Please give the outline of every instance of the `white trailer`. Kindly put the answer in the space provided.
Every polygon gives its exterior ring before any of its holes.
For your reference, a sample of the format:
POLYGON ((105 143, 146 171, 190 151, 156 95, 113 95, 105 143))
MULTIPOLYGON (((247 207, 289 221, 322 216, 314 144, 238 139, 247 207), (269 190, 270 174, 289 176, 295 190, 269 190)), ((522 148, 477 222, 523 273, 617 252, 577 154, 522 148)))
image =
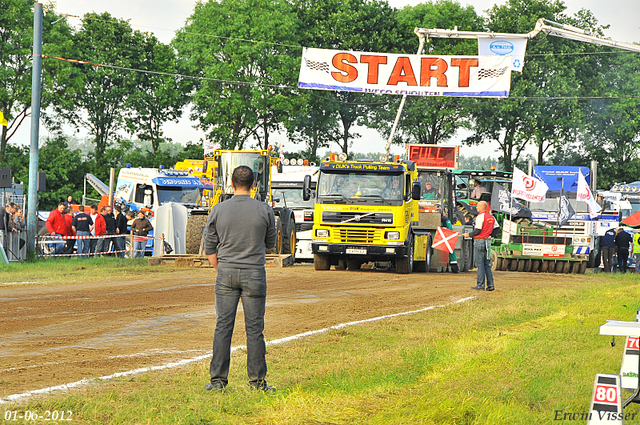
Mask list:
POLYGON ((275 207, 286 207, 293 210, 295 219, 296 233, 296 243, 295 260, 298 262, 313 262, 313 254, 311 246, 312 240, 312 235, 314 203, 314 198, 304 202, 303 195, 304 178, 307 174, 312 176, 312 191, 316 187, 318 166, 283 166, 280 173, 275 165, 271 174, 271 189, 275 207))

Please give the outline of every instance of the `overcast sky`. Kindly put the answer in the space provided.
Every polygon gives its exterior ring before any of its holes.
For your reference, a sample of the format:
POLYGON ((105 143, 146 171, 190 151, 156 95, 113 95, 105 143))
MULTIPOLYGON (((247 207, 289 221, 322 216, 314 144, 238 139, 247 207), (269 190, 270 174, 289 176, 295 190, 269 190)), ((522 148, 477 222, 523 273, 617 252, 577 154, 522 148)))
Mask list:
MULTIPOLYGON (((56 0, 56 11, 61 14, 80 15, 93 11, 100 12, 106 11, 118 18, 129 19, 133 28, 147 32, 152 32, 163 42, 168 43, 172 38, 176 30, 182 27, 192 12, 196 2, 192 0, 111 0, 107 1, 83 0, 56 0)), ((591 10, 602 25, 610 25, 610 29, 605 31, 605 35, 615 40, 629 42, 640 41, 640 0, 565 0, 568 15, 572 15, 582 8, 591 10)), ((179 124, 169 123, 164 126, 165 134, 177 142, 196 141, 204 137, 204 133, 193 128, 193 124, 184 118, 179 124)), ((360 131, 363 137, 355 141, 352 150, 358 152, 367 152, 373 150, 383 151, 385 140, 372 131, 360 131), (376 140, 372 146, 372 139, 376 140)), ((504 4, 504 1, 482 0, 460 0, 460 4, 473 6, 477 13, 486 15, 484 12, 495 4, 504 4)), ((471 148, 465 147, 461 154, 488 156, 487 146, 471 148)), ((29 124, 24 123, 16 139, 28 144, 29 134, 29 124)), ((406 5, 414 5, 422 2, 419 1, 388 0, 391 6, 400 8, 406 5)), ((67 22, 76 26, 79 19, 70 17, 67 22)), ((298 150, 294 145, 289 146, 285 143, 285 150, 298 150)), ((41 127, 41 135, 46 135, 46 130, 41 127)), ((331 150, 338 151, 338 146, 334 145, 331 150)), ((77 58, 90 60, 92 58, 77 58)))

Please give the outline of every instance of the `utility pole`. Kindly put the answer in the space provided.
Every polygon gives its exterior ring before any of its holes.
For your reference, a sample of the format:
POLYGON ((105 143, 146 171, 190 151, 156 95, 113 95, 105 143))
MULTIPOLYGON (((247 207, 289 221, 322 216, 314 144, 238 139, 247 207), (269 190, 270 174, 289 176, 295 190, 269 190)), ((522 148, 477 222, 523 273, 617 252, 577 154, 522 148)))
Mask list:
POLYGON ((28 200, 27 219, 27 249, 29 253, 35 250, 35 239, 37 232, 37 178, 39 146, 39 128, 41 97, 41 78, 42 56, 42 32, 43 10, 42 3, 34 3, 34 26, 33 49, 32 81, 31 122, 30 149, 29 174, 28 200))

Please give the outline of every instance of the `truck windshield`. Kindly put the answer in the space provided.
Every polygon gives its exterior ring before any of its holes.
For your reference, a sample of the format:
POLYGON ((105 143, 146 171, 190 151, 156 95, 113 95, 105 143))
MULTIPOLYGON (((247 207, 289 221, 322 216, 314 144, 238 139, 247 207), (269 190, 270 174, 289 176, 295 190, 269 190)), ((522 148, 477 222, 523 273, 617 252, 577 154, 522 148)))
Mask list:
POLYGON ((509 179, 486 177, 478 177, 474 176, 472 177, 465 175, 456 175, 456 197, 459 199, 480 199, 478 194, 485 192, 491 194, 493 193, 493 184, 498 183, 510 191, 512 180, 509 179), (475 182, 478 182, 481 189, 477 189, 477 191, 474 195, 475 182))
POLYGON ((445 176, 437 172, 419 171, 418 174, 418 179, 420 183, 422 191, 422 200, 441 200, 445 191, 445 176))
POLYGON ((261 156, 260 152, 222 152, 218 160, 218 166, 216 180, 216 185, 222 188, 227 193, 233 193, 231 182, 233 172, 238 166, 245 165, 252 169, 254 173, 254 181, 255 187, 259 192, 263 193, 267 191, 269 178, 268 173, 270 169, 267 156, 261 156))
MULTIPOLYGON (((538 211, 545 212, 554 212, 558 211, 558 198, 560 195, 560 191, 548 191, 547 193, 545 202, 539 203, 529 203, 529 207, 532 212, 538 211)), ((576 213, 588 213, 588 207, 586 202, 576 201, 576 192, 565 192, 569 199, 571 205, 576 213)))
POLYGON ((303 188, 273 188, 272 192, 275 202, 275 207, 285 207, 285 200, 287 208, 313 208, 314 204, 314 200, 312 197, 310 200, 306 201, 303 200, 303 188))
POLYGON ((157 186, 158 203, 162 205, 169 202, 173 202, 188 205, 196 205, 200 196, 200 190, 197 188, 169 187, 161 187, 157 186))
POLYGON ((342 173, 322 171, 319 177, 317 194, 318 198, 328 198, 335 197, 349 200, 360 199, 377 199, 391 201, 402 201, 405 191, 403 174, 365 173, 342 173))

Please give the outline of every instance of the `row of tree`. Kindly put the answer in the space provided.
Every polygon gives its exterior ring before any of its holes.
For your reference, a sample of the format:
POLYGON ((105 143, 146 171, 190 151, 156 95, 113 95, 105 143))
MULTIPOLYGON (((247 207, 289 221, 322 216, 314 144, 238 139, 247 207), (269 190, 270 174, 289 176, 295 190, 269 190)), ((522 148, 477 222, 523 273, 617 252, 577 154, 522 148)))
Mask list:
MULTIPOLYGON (((53 9, 46 12, 44 23, 43 107, 47 127, 61 131, 63 123, 90 131, 94 150, 85 158, 86 170, 105 178, 109 167, 124 165, 124 154, 110 156, 109 151, 125 149, 122 138, 125 132, 147 143, 148 149, 139 155, 157 164, 163 157, 163 123, 178 119, 188 106, 193 119, 210 140, 225 148, 267 147, 274 132, 286 132, 291 142, 300 144, 308 157, 318 157, 319 150, 337 144, 342 152, 350 153, 357 124, 374 129, 387 137, 399 103, 399 97, 354 93, 300 90, 296 86, 302 46, 376 52, 416 53, 417 43, 413 28, 458 28, 462 30, 519 33, 530 32, 540 17, 590 30, 601 35, 603 29, 588 9, 569 17, 561 0, 508 0, 506 4, 490 8, 484 19, 471 7, 449 0, 440 0, 397 9, 380 0, 210 0, 197 3, 193 13, 168 46, 160 42, 152 35, 132 29, 129 23, 105 13, 85 15, 78 29, 72 29, 53 9), (55 57, 92 62, 86 64, 51 58, 55 57)), ((508 170, 523 159, 525 149, 535 147, 538 163, 586 164, 593 159, 600 161, 600 186, 605 187, 616 181, 631 181, 640 177, 640 162, 637 157, 640 140, 640 55, 542 35, 529 42, 523 73, 513 73, 510 99, 499 100, 409 97, 393 143, 444 143, 463 128, 472 133, 464 142, 471 145, 498 142, 502 166, 508 170)), ((30 112, 32 13, 30 0, 4 0, 0 15, 0 78, 0 109, 11 122, 1 129, 0 163, 7 162, 7 143, 30 112)), ((471 40, 431 39, 425 50, 432 55, 476 55, 477 43, 471 40)))

